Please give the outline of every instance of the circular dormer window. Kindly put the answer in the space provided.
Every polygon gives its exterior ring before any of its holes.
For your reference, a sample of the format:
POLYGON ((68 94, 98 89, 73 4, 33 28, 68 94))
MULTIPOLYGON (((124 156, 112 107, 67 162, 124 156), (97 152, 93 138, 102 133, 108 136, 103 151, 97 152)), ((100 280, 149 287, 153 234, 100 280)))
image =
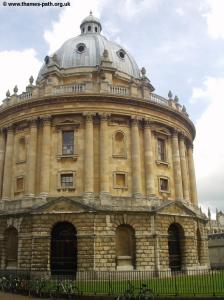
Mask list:
POLYGON ((81 54, 81 53, 85 52, 86 48, 85 44, 83 43, 79 43, 76 47, 76 51, 81 54))
POLYGON ((117 54, 120 59, 124 59, 126 54, 124 50, 122 49, 121 49, 117 51, 117 54))

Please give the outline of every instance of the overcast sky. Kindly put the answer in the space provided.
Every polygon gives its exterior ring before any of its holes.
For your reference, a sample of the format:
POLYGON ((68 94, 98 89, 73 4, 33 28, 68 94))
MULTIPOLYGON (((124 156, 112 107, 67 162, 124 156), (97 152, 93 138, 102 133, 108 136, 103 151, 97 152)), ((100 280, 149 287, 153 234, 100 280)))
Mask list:
MULTIPOLYGON (((46 55, 51 54, 59 48, 65 40, 79 34, 79 27, 82 20, 92 10, 94 15, 101 19, 103 30, 102 34, 108 38, 119 43, 133 55, 140 67, 144 66, 157 94, 166 97, 169 90, 179 97, 180 103, 185 105, 190 116, 195 124, 197 133, 194 145, 194 153, 199 200, 199 204, 206 213, 208 205, 214 214, 216 208, 224 211, 224 136, 221 123, 224 116, 224 0, 81 0, 70 0, 70 6, 62 8, 58 7, 15 7, 3 6, 4 1, 0 0, 0 99, 4 99, 8 88, 12 93, 14 85, 18 85, 19 93, 24 90, 30 76, 36 77, 46 55)), ((49 1, 33 0, 26 0, 26 2, 46 3, 49 1)), ((65 4, 68 0, 51 0, 52 3, 60 2, 65 4)), ((12 2, 19 3, 19 0, 7 0, 8 3, 12 2)))

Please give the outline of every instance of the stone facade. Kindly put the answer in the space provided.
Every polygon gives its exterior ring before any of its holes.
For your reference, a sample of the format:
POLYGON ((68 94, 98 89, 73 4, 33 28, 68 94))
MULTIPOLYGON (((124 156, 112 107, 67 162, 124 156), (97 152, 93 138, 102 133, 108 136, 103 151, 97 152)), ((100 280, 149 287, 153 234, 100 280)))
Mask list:
MULTIPOLYGON (((1 268, 17 268, 50 273, 52 266, 52 231, 56 224, 72 224, 76 233, 77 245, 77 270, 151 270, 157 272, 170 269, 170 245, 168 232, 171 225, 175 225, 179 238, 178 244, 181 249, 180 269, 188 271, 193 268, 209 268, 207 245, 206 217, 198 210, 193 155, 193 141, 195 134, 195 129, 187 114, 186 109, 179 104, 177 97, 166 99, 152 93, 154 89, 145 74, 145 69, 137 79, 113 66, 113 61, 105 49, 100 58, 100 66, 70 67, 60 70, 58 54, 45 59, 46 64, 34 87, 32 78, 26 91, 21 95, 7 95, 0 109, 0 184, 1 188, 0 217, 1 268), (17 249, 17 253, 7 253, 10 244, 17 249), (126 240, 126 246, 119 237, 123 236, 126 240), (16 230, 17 236, 13 233, 12 228, 16 230)), ((97 31, 101 28, 99 21, 89 19, 82 24, 98 24, 97 31)))

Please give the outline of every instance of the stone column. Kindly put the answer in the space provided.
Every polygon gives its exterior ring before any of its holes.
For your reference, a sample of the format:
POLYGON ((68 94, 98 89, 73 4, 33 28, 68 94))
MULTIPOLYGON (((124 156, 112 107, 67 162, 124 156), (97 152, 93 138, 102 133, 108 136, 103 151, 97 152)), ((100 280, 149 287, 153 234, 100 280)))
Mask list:
POLYGON ((100 121, 100 191, 101 201, 108 198, 109 194, 109 158, 108 151, 109 147, 108 140, 108 118, 109 114, 104 113, 100 115, 101 120, 100 121))
POLYGON ((2 128, 1 130, 0 128, 0 196, 1 198, 2 188, 3 178, 4 166, 5 150, 5 135, 2 128))
POLYGON ((36 174, 36 169, 37 149, 37 118, 32 118, 30 121, 30 137, 29 141, 28 160, 28 166, 27 175, 28 173, 27 190, 28 194, 30 197, 34 197, 35 195, 36 174))
POLYGON ((85 119, 85 138, 84 167, 84 198, 87 200, 91 200, 93 196, 94 190, 94 161, 93 140, 93 114, 89 113, 84 113, 85 119))
POLYGON ((43 125, 42 140, 41 162, 41 168, 40 175, 41 173, 40 180, 40 193, 41 195, 46 197, 48 195, 50 186, 50 162, 51 154, 50 156, 51 150, 51 116, 46 115, 41 117, 43 125))
POLYGON ((132 161, 132 184, 133 194, 134 198, 141 198, 142 189, 141 176, 141 166, 140 147, 140 141, 139 134, 138 121, 137 117, 132 117, 131 130, 131 141, 132 161))
POLYGON ((193 156, 193 146, 191 143, 188 147, 188 159, 189 175, 190 185, 191 201, 193 204, 197 206, 198 205, 197 194, 196 182, 195 173, 194 163, 193 156))
POLYGON ((186 153, 185 139, 183 135, 181 135, 180 138, 180 144, 179 142, 180 150, 180 154, 181 172, 182 176, 183 192, 183 196, 185 200, 185 201, 189 201, 189 184, 187 168, 186 153))
POLYGON ((2 198, 4 200, 9 200, 11 196, 12 178, 13 157, 14 135, 14 129, 12 125, 7 128, 7 137, 6 144, 5 157, 4 172, 3 179, 2 198))
POLYGON ((149 197, 155 196, 155 188, 154 175, 154 171, 153 162, 154 164, 153 158, 152 139, 152 137, 150 125, 150 121, 148 120, 145 121, 144 132, 144 148, 145 164, 145 168, 146 188, 146 195, 149 197))
POLYGON ((180 156, 179 151, 178 138, 178 134, 176 130, 174 130, 172 134, 172 152, 173 162, 174 180, 175 190, 176 200, 183 200, 182 178, 181 171, 180 156))

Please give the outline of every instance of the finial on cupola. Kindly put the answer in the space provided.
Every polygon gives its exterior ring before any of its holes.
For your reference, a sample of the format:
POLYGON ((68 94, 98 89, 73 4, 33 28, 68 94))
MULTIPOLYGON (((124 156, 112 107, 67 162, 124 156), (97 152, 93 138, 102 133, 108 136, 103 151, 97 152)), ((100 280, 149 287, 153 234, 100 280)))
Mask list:
POLYGON ((90 11, 90 15, 91 17, 93 13, 91 9, 90 11))

